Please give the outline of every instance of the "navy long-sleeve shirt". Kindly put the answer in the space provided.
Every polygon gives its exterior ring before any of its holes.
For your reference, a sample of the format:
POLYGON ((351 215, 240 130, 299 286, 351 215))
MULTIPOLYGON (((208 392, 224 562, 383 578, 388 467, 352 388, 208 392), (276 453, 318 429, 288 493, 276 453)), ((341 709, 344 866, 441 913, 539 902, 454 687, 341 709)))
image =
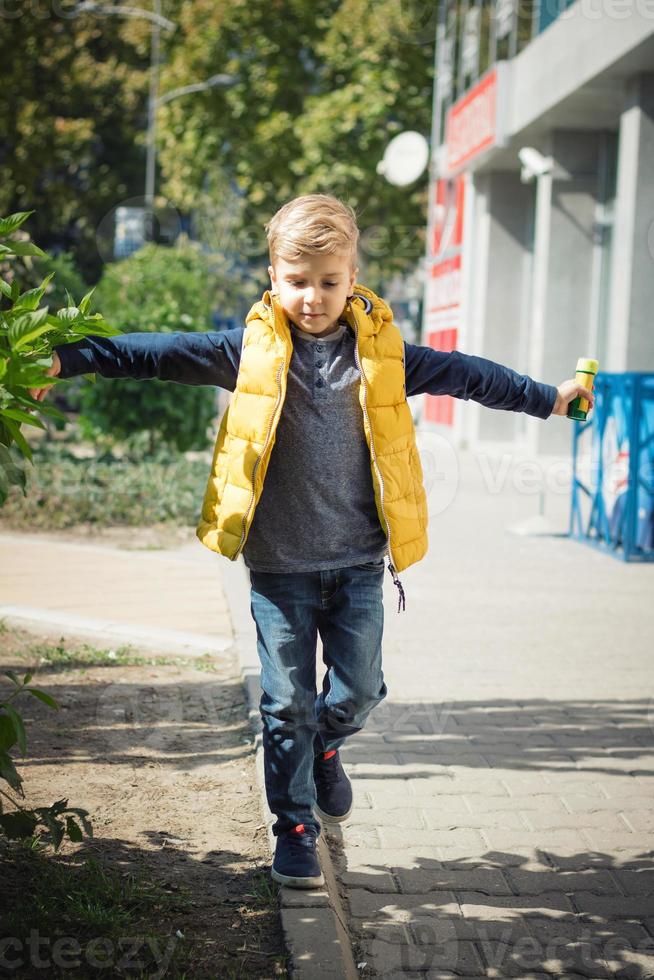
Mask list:
MULTIPOLYGON (((307 335, 292 325, 293 349, 287 382, 287 392, 266 477, 243 552, 245 563, 255 572, 304 572, 331 569, 379 560, 388 548, 386 533, 377 515, 368 449, 364 433, 359 398, 359 374, 354 355, 354 338, 351 328, 342 322, 336 331, 324 338, 307 335)), ((190 385, 209 385, 235 390, 244 328, 218 333, 133 333, 109 338, 93 337, 56 348, 61 360, 63 378, 94 371, 107 378, 162 379, 190 385)), ((477 401, 489 407, 524 412, 544 419, 551 413, 556 397, 556 388, 536 382, 492 361, 455 352, 445 353, 405 343, 406 394, 446 394, 477 401)))
MULTIPOLYGON (((183 384, 217 386, 233 392, 236 385, 244 327, 221 332, 128 333, 107 338, 91 336, 71 344, 55 347, 62 363, 60 377, 67 378, 86 373, 97 373, 106 378, 161 379, 183 384)), ((556 400, 556 387, 536 381, 494 361, 456 351, 443 352, 405 342, 405 375, 407 396, 422 394, 449 395, 466 400, 470 399, 490 408, 521 412, 543 419, 550 417, 556 400)))

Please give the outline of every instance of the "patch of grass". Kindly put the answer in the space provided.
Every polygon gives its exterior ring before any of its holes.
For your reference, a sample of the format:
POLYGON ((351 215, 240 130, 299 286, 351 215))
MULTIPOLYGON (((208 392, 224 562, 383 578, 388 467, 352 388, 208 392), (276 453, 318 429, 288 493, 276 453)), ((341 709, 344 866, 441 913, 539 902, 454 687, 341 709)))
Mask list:
POLYGON ((249 886, 249 890, 245 895, 246 898, 252 898, 256 900, 258 904, 274 908, 278 908, 280 886, 272 879, 267 871, 257 871, 253 876, 249 886))
MULTIPOLYGON (((87 643, 68 647, 64 636, 56 643, 41 641, 33 642, 17 651, 17 655, 30 662, 42 672, 53 673, 102 666, 182 666, 205 672, 217 672, 225 669, 223 664, 217 663, 214 654, 208 653, 196 658, 156 656, 149 657, 134 652, 134 648, 129 643, 113 649, 99 648, 87 643)), ((0 634, 11 632, 8 628, 0 629, 0 634)))
POLYGON ((21 976, 31 976, 30 967, 35 967, 33 937, 37 935, 43 945, 39 951, 43 961, 48 961, 47 976, 71 977, 71 966, 76 978, 98 976, 98 969, 112 976, 135 976, 135 969, 125 972, 119 964, 130 957, 139 974, 150 977, 181 974, 159 972, 166 951, 169 957, 168 970, 175 965, 183 970, 188 964, 184 962, 185 950, 177 935, 151 928, 153 922, 161 923, 168 914, 187 909, 191 903, 190 892, 182 887, 172 896, 155 883, 133 873, 110 870, 94 857, 47 856, 43 845, 33 839, 22 844, 5 845, 0 852, 3 898, 8 899, 2 921, 2 935, 15 939, 13 958, 20 957, 26 970, 21 976))

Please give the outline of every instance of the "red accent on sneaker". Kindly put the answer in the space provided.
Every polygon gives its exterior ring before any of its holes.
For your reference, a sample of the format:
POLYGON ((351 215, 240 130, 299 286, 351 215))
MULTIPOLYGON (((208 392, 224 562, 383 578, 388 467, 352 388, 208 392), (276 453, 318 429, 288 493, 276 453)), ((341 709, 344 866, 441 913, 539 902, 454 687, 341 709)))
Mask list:
POLYGON ((323 760, 327 760, 336 754, 337 750, 330 750, 323 753, 323 760))
POLYGON ((298 824, 300 825, 297 825, 293 828, 293 832, 298 833, 304 833, 305 829, 305 828, 304 824, 298 824))

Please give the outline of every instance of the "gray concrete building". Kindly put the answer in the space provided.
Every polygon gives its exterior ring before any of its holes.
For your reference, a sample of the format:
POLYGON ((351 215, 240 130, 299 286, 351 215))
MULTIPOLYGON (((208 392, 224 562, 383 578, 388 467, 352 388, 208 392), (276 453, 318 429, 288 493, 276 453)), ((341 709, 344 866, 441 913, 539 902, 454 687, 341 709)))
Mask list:
MULTIPOLYGON (((444 350, 453 348, 497 360, 552 385, 573 376, 578 356, 598 357, 601 371, 654 370, 654 0, 583 0, 554 8, 551 0, 526 8, 509 0, 496 0, 491 4, 445 0, 441 5, 438 37, 423 342, 444 350)), ((425 399, 424 424, 443 430, 456 443, 478 448, 519 447, 528 453, 568 453, 571 433, 565 426, 546 425, 521 414, 491 411, 445 398, 425 399)))

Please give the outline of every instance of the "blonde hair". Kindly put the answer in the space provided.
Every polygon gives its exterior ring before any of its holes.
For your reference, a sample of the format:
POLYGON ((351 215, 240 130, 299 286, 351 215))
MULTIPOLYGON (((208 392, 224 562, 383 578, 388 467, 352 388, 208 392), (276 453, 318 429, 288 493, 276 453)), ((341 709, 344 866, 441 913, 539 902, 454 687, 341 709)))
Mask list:
POLYGON ((355 212, 351 207, 332 195, 320 194, 309 194, 292 199, 279 209, 269 223, 265 225, 271 262, 277 257, 290 262, 297 261, 305 255, 320 253, 326 254, 345 253, 349 256, 352 270, 356 267, 359 232, 355 212))

